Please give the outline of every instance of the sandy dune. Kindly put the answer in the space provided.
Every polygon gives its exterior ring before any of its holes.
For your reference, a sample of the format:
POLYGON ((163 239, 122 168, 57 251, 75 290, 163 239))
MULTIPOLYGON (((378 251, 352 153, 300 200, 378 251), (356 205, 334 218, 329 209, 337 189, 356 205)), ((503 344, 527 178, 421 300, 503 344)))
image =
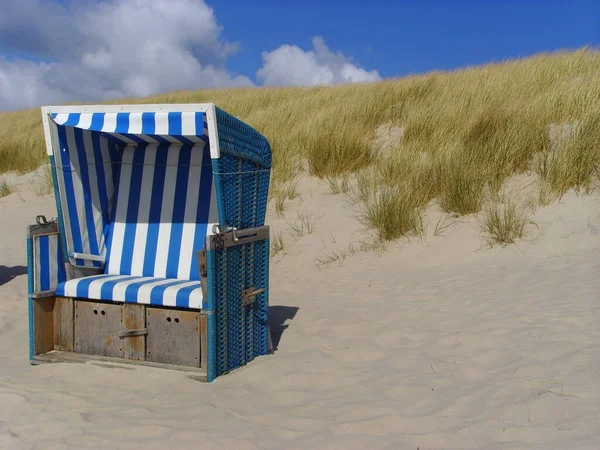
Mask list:
POLYGON ((313 182, 301 184, 301 197, 291 202, 283 219, 269 215, 275 232, 286 229, 286 251, 273 260, 271 280, 272 325, 277 352, 206 385, 178 373, 152 368, 95 363, 30 366, 27 361, 27 346, 25 226, 39 213, 54 215, 53 197, 36 195, 27 183, 19 184, 18 191, 0 201, 0 449, 125 448, 207 448, 230 449, 280 448, 409 449, 598 449, 600 442, 600 197, 570 195, 533 215, 527 239, 514 246, 490 249, 472 217, 453 224, 440 237, 432 234, 440 212, 429 211, 427 237, 391 245, 384 254, 356 253, 342 263, 318 268, 315 259, 350 244, 360 228, 341 196, 326 195, 328 189, 313 182), (293 232, 298 210, 315 219, 315 232, 301 237, 293 232))

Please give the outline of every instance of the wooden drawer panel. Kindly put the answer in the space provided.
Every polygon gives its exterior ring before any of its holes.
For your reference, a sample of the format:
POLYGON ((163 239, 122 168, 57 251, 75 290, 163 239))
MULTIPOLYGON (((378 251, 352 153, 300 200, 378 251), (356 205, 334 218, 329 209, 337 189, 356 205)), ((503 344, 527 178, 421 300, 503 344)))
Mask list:
POLYGON ((201 312, 176 310, 146 307, 146 326, 148 330, 147 341, 146 360, 160 363, 196 367, 200 367, 201 353, 200 341, 201 317, 201 312))
POLYGON ((121 305, 115 304, 79 301, 75 301, 74 352, 96 355, 116 357, 123 357, 123 340, 119 339, 118 335, 124 328, 121 316, 121 305))

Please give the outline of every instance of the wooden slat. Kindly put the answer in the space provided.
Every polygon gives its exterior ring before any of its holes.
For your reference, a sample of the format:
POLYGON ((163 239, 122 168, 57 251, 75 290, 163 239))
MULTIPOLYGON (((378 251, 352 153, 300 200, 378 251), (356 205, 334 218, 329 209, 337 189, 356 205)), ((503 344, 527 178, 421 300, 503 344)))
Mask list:
POLYGON ((136 365, 150 367, 187 372, 194 375, 194 379, 202 381, 206 381, 206 369, 186 366, 165 364, 147 361, 142 361, 130 360, 119 358, 68 352, 56 351, 51 351, 42 355, 38 355, 34 357, 34 361, 41 363, 83 363, 97 361, 107 363, 130 365, 136 365))
MULTIPOLYGON (((122 304, 122 322, 123 324, 122 331, 129 330, 137 330, 145 328, 145 305, 137 304, 122 304)), ((140 335, 138 336, 131 336, 122 338, 123 346, 123 358, 142 361, 146 358, 146 335, 140 335)))
POLYGON ((47 298, 34 299, 33 309, 34 317, 34 341, 35 355, 45 353, 54 349, 54 326, 53 313, 55 298, 53 297, 45 297, 47 298))
POLYGON ((64 351, 73 351, 74 312, 73 299, 61 297, 57 297, 54 304, 54 312, 53 316, 54 330, 54 349, 64 351))
POLYGON ((121 305, 113 304, 102 302, 77 301, 75 302, 74 351, 80 353, 116 357, 122 357, 123 353, 123 340, 119 339, 118 335, 121 330, 123 325, 121 321, 121 305))
POLYGON ((148 330, 146 350, 146 360, 166 364, 185 365, 200 367, 200 312, 147 307, 146 312, 146 326, 148 330))

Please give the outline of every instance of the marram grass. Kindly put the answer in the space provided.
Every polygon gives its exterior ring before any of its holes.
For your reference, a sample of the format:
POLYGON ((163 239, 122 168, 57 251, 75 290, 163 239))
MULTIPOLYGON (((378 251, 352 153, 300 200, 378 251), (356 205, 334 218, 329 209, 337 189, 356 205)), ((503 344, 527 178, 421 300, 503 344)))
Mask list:
MULTIPOLYGON (((262 132, 272 144, 274 159, 272 197, 290 197, 282 187, 293 180, 305 168, 314 176, 328 180, 369 171, 370 175, 362 179, 362 189, 373 194, 364 198, 363 219, 385 241, 419 229, 419 215, 430 200, 437 199, 445 211, 461 215, 480 211, 486 193, 497 193, 506 177, 531 169, 539 174, 547 188, 559 197, 572 187, 588 190, 597 178, 600 162, 600 52, 587 47, 574 52, 565 51, 448 72, 436 72, 375 83, 313 88, 254 88, 219 90, 180 91, 146 98, 116 100, 110 103, 184 103, 213 102, 262 132), (391 154, 381 155, 372 146, 376 128, 383 124, 392 124, 404 128, 404 137, 391 154), (552 141, 549 129, 558 124, 576 124, 568 136, 552 141), (404 215, 403 220, 392 216, 404 215)), ((46 161, 39 109, 0 114, 0 173, 14 170, 23 173, 33 170, 46 161)))

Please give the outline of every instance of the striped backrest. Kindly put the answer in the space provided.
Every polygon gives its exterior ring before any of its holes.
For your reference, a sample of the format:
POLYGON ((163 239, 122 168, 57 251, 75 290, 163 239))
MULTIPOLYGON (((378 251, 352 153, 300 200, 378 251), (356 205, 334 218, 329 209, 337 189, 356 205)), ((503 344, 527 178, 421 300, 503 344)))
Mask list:
MULTIPOLYGON (((60 150, 54 153, 51 163, 55 168, 64 226, 65 239, 69 255, 74 252, 95 255, 104 255, 106 234, 113 205, 114 187, 114 166, 112 162, 118 158, 114 147, 107 138, 91 131, 78 128, 61 126, 56 128, 56 137, 60 150)), ((94 261, 87 261, 70 258, 71 263, 78 266, 101 267, 101 263, 94 261)))
POLYGON ((167 145, 175 144, 182 146, 203 145, 208 142, 205 114, 201 112, 85 113, 53 113, 51 117, 53 124, 51 128, 53 153, 50 160, 56 175, 62 230, 70 263, 80 267, 103 267, 101 262, 88 259, 74 258, 73 253, 104 257, 107 251, 107 238, 113 217, 115 188, 118 182, 120 162, 126 146, 167 145))
POLYGON ((147 276, 193 280, 199 280, 196 252, 204 248, 205 238, 218 221, 214 184, 209 149, 203 142, 191 145, 173 144, 143 144, 136 147, 128 146, 123 152, 116 197, 115 213, 109 229, 107 261, 104 273, 113 274, 147 276))

